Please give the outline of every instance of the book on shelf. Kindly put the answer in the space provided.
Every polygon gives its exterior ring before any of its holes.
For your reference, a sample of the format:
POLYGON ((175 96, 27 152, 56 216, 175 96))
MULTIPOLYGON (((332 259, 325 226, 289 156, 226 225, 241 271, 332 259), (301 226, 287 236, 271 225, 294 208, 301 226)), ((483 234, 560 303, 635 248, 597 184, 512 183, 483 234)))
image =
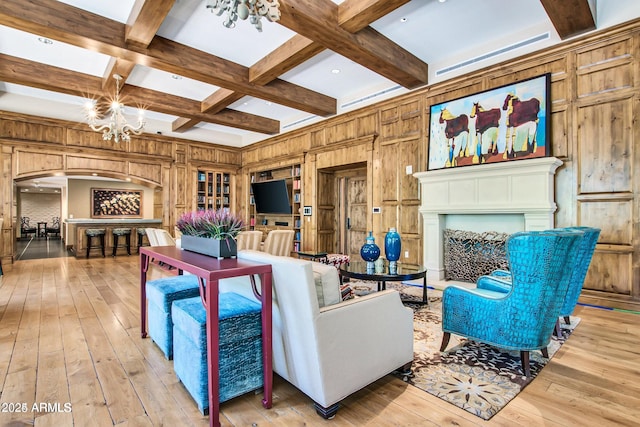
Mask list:
POLYGON ((300 180, 299 179, 295 179, 293 182, 293 189, 296 190, 300 190, 301 186, 300 180))
POLYGON ((294 193, 294 201, 295 203, 299 203, 300 201, 300 193, 294 193))

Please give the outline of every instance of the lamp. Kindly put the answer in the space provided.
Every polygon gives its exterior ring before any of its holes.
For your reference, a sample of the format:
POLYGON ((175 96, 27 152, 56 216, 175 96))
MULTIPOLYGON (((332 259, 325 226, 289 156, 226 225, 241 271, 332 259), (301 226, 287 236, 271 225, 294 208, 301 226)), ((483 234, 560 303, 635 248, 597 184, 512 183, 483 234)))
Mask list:
POLYGON ((280 17, 279 4, 278 0, 207 0, 206 7, 219 16, 227 11, 227 18, 222 25, 228 28, 234 28, 238 18, 244 20, 249 19, 259 32, 262 32, 261 18, 264 17, 271 22, 279 21, 280 17))
POLYGON ((120 100, 119 90, 122 77, 114 73, 113 77, 116 81, 116 91, 115 96, 112 100, 109 109, 111 113, 108 123, 100 124, 98 120, 99 115, 95 101, 88 101, 85 105, 88 123, 91 129, 97 132, 103 131, 103 139, 106 141, 113 139, 118 144, 120 141, 129 142, 131 133, 138 135, 142 133, 145 124, 144 120, 143 111, 139 110, 138 121, 135 127, 127 123, 124 113, 125 106, 120 100))

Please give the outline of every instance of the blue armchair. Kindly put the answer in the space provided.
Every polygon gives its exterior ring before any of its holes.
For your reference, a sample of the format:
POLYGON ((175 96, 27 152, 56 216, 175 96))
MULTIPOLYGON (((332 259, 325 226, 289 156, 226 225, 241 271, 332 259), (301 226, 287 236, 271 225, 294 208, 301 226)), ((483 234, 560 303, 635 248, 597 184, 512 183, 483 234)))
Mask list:
POLYGON ((573 269, 575 254, 584 233, 576 231, 555 231, 522 232, 511 235, 507 240, 507 255, 512 277, 512 284, 508 292, 481 288, 469 289, 451 285, 443 291, 443 337, 440 351, 445 351, 452 333, 507 350, 519 350, 524 374, 530 377, 529 351, 541 350, 544 357, 548 357, 547 347, 568 290, 570 273, 573 269))
MULTIPOLYGON (((565 323, 570 324, 569 317, 573 312, 580 296, 586 275, 601 231, 599 228, 585 227, 567 227, 554 230, 580 231, 584 233, 581 243, 575 255, 576 258, 570 280, 569 288, 560 312, 560 317, 564 318, 565 323)), ((488 276, 483 276, 478 279, 478 287, 485 289, 508 293, 511 288, 511 272, 503 270, 496 270, 488 276)))

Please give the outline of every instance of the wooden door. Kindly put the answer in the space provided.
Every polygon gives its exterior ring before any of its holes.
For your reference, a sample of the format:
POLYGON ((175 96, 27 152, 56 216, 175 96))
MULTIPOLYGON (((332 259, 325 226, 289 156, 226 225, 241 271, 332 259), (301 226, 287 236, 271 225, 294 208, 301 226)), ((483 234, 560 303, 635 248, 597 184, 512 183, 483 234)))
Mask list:
POLYGON ((367 226, 367 181, 366 170, 361 169, 351 172, 337 175, 340 198, 339 215, 338 225, 340 223, 339 232, 339 248, 341 253, 347 254, 353 259, 360 259, 359 253, 361 246, 365 243, 365 239, 368 233, 367 226))

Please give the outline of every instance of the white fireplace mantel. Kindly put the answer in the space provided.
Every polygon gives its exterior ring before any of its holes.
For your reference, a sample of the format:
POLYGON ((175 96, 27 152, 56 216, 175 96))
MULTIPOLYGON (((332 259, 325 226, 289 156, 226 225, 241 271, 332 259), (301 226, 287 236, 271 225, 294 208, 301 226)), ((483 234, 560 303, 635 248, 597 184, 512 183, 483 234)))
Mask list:
POLYGON ((542 230, 554 227, 554 213, 557 208, 554 195, 554 176, 557 169, 562 163, 559 159, 552 157, 540 158, 497 163, 475 166, 454 168, 414 173, 421 186, 421 201, 420 212, 423 218, 424 264, 428 270, 427 278, 433 280, 442 280, 444 276, 443 233, 445 226, 445 215, 458 214, 480 215, 487 214, 522 214, 524 218, 524 230, 542 230))

